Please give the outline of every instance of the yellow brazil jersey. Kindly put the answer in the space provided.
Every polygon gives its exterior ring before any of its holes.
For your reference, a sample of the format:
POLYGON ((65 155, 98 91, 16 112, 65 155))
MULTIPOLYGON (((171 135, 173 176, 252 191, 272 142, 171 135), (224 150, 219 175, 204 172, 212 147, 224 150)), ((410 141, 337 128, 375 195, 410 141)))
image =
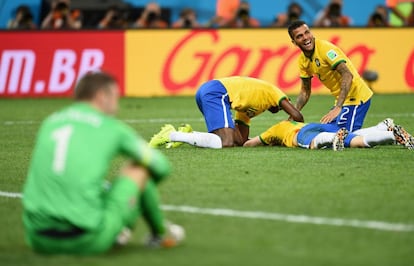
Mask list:
POLYGON ((362 102, 364 103, 370 99, 373 93, 365 82, 358 73, 356 69, 350 60, 343 52, 343 51, 333 44, 324 40, 315 39, 315 50, 311 58, 307 57, 302 53, 299 59, 300 78, 308 78, 317 75, 320 81, 330 90, 332 95, 337 98, 340 92, 341 80, 341 76, 339 72, 334 70, 340 62, 345 62, 348 68, 353 75, 353 78, 350 90, 346 99, 345 100, 344 105, 357 105, 362 102))
POLYGON ((267 130, 259 136, 260 140, 267 145, 276 146, 297 147, 297 142, 296 137, 299 130, 307 124, 304 123, 293 121, 284 120, 276 124, 267 130))
POLYGON ((232 109, 235 110, 235 120, 243 123, 249 126, 250 124, 250 119, 260 114, 273 106, 279 106, 279 103, 284 99, 288 99, 285 93, 272 84, 259 79, 248 77, 233 76, 231 77, 216 79, 221 82, 227 90, 232 109))

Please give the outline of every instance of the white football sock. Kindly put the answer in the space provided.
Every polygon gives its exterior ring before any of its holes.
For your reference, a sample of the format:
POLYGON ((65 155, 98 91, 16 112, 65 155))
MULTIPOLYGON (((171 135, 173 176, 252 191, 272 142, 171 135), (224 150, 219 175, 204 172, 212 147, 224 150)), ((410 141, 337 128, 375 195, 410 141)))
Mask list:
POLYGON ((314 147, 316 147, 318 149, 331 146, 336 133, 324 132, 323 132, 319 134, 313 139, 314 147))
POLYGON ((184 142, 194 146, 206 148, 221 149, 222 147, 222 143, 221 138, 217 135, 212 133, 198 132, 194 131, 189 133, 181 132, 174 132, 170 133, 170 137, 171 141, 182 142, 184 142))
POLYGON ((395 138, 393 132, 389 131, 382 131, 378 130, 374 133, 376 134, 365 134, 363 135, 364 139, 364 143, 366 146, 367 147, 371 147, 379 145, 390 144, 392 144, 395 140, 395 138))
POLYGON ((378 131, 388 131, 388 128, 386 124, 381 121, 375 126, 370 127, 366 128, 362 128, 353 132, 354 134, 358 135, 362 135, 375 134, 373 133, 377 134, 378 131))

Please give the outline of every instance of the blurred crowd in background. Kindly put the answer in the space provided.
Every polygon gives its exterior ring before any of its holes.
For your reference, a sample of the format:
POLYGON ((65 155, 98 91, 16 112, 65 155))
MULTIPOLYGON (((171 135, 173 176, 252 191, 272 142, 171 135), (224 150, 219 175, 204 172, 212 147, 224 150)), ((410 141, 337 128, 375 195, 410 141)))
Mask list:
MULTIPOLYGON (((215 5, 215 14, 207 21, 200 22, 197 10, 190 7, 179 10, 179 17, 171 20, 171 10, 164 7, 155 1, 148 1, 146 5, 138 8, 131 5, 126 1, 119 1, 119 3, 113 4, 102 11, 81 9, 73 6, 73 0, 45 0, 41 10, 36 11, 25 5, 20 5, 15 8, 7 25, 7 29, 18 29, 22 30, 35 29, 118 29, 149 28, 246 28, 269 27, 287 27, 292 21, 301 19, 306 21, 310 26, 319 27, 347 27, 354 26, 352 17, 343 12, 346 1, 338 0, 331 0, 314 15, 313 22, 303 18, 304 8, 300 1, 291 1, 284 13, 275 14, 271 22, 265 25, 252 15, 251 6, 255 5, 256 1, 226 0, 210 0, 212 5, 215 5), (39 12, 40 21, 36 22, 34 12, 39 12)), ((384 0, 382 4, 377 5, 374 10, 367 10, 367 16, 366 27, 414 27, 414 0, 407 1, 389 0, 384 0)))

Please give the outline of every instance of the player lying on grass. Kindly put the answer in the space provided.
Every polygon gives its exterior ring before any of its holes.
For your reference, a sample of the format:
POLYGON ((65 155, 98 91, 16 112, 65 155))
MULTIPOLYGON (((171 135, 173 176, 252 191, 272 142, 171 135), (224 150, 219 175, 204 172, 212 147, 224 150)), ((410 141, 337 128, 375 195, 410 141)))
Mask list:
MULTIPOLYGON (((369 147, 396 142, 404 145, 409 149, 414 149, 414 138, 403 128, 399 125, 395 125, 392 119, 388 118, 372 127, 360 129, 352 133, 339 128, 333 124, 328 124, 312 123, 308 124, 304 123, 291 121, 283 121, 273 126, 259 136, 257 136, 247 141, 243 146, 274 145, 292 147, 300 147, 312 149, 320 148, 328 146, 332 147, 335 136, 337 145, 334 149, 340 149, 344 147, 369 147), (301 141, 298 142, 298 135, 301 141)), ((162 127, 160 132, 155 136, 161 145, 166 144, 167 148, 172 146, 177 147, 184 143, 200 147, 207 147, 211 148, 215 145, 220 149, 220 139, 210 138, 211 133, 203 138, 198 137, 201 134, 209 134, 207 133, 192 131, 190 124, 185 124, 179 127, 177 132, 172 124, 167 124, 162 127)))
POLYGON ((379 145, 391 144, 396 142, 404 146, 409 149, 414 149, 414 139, 404 128, 399 125, 394 125, 393 120, 388 118, 378 124, 377 126, 369 128, 369 130, 360 130, 359 135, 350 132, 345 128, 339 128, 335 125, 331 124, 309 123, 303 123, 285 120, 276 124, 261 134, 247 141, 243 146, 256 146, 263 145, 293 147, 299 147, 309 149, 314 149, 331 148, 336 151, 342 150, 346 147, 359 148, 367 148, 379 145))
MULTIPOLYGON (((288 114, 290 119, 296 121, 303 122, 303 116, 293 105, 285 93, 272 84, 258 79, 247 77, 232 76, 208 81, 200 86, 196 94, 196 101, 199 109, 204 117, 208 133, 184 134, 180 134, 180 142, 190 142, 195 145, 202 147, 216 148, 240 146, 249 139, 250 119, 255 117, 266 111, 276 113, 282 110, 288 114), (235 110, 235 117, 233 119, 231 110, 235 110)), ((176 130, 170 125, 166 125, 163 129, 150 140, 150 146, 155 147, 161 146, 166 142, 164 137, 167 133, 176 130)), ((183 133, 186 133, 187 129, 183 128, 183 133)))
POLYGON ((36 252, 47 253, 93 254, 107 251, 116 243, 125 244, 132 228, 141 215, 152 231, 147 243, 152 246, 172 247, 178 244, 184 237, 184 229, 177 225, 166 223, 160 205, 157 185, 171 173, 170 163, 160 151, 148 147, 148 143, 136 134, 135 130, 111 116, 118 110, 119 86, 112 76, 102 73, 91 73, 81 78, 75 89, 76 103, 49 116, 42 124, 38 134, 23 192, 23 220, 27 242, 36 252), (113 181, 112 186, 106 190, 103 186, 112 160, 121 154, 131 160, 113 181))

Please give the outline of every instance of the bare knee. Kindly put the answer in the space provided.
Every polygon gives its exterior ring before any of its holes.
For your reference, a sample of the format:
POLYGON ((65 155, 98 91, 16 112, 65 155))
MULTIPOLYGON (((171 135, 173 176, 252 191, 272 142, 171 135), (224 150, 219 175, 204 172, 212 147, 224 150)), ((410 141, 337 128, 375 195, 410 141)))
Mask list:
POLYGON ((232 140, 228 141, 230 140, 223 140, 222 138, 222 146, 223 148, 228 147, 232 147, 236 146, 234 145, 234 141, 232 140))
POLYGON ((223 148, 228 147, 240 146, 239 145, 239 144, 235 142, 234 133, 234 129, 230 128, 220 128, 222 129, 215 130, 213 133, 217 135, 221 138, 223 148))
POLYGON ((123 167, 122 171, 122 175, 129 178, 136 183, 140 190, 144 188, 146 181, 149 175, 147 169, 141 166, 130 163, 123 167))

